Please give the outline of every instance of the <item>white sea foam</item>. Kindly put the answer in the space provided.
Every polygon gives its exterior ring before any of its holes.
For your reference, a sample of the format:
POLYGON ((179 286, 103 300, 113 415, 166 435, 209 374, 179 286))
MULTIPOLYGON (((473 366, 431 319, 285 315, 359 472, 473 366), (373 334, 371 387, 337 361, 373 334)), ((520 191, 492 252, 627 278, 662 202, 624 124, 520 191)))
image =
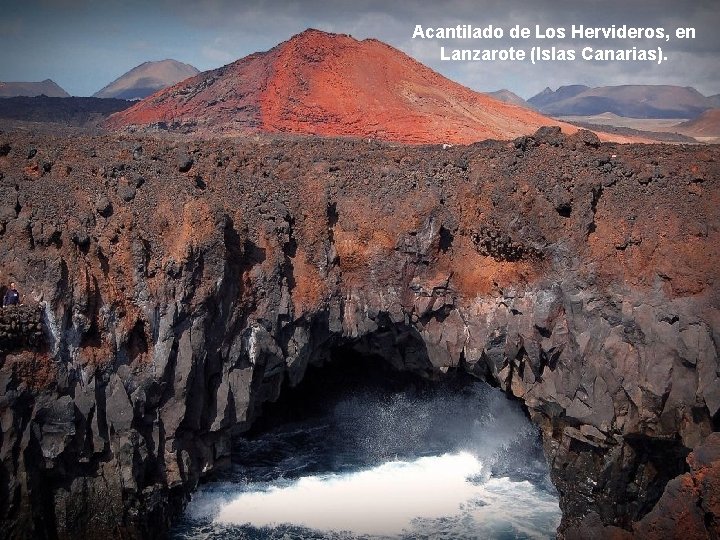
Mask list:
POLYGON ((370 469, 344 474, 331 474, 303 477, 284 486, 246 485, 244 491, 234 496, 207 493, 193 502, 188 510, 196 519, 204 514, 219 525, 250 525, 256 527, 270 527, 286 524, 322 531, 346 531, 360 535, 394 536, 412 534, 413 529, 422 531, 424 535, 452 537, 452 529, 461 523, 466 534, 469 520, 476 531, 487 531, 512 529, 523 537, 544 537, 556 524, 559 514, 556 499, 541 495, 529 482, 515 482, 502 478, 493 478, 485 482, 472 481, 481 473, 483 463, 470 453, 461 452, 433 457, 424 457, 409 461, 392 461, 370 469))
POLYGON ((309 538, 326 540, 373 539, 452 540, 553 538, 561 515, 556 495, 543 474, 547 466, 542 458, 537 431, 517 404, 509 401, 501 392, 477 384, 463 391, 419 397, 409 391, 393 394, 357 393, 337 402, 326 416, 280 427, 256 438, 239 441, 235 449, 237 464, 230 481, 208 483, 195 493, 185 515, 187 520, 176 538, 259 539, 309 538))

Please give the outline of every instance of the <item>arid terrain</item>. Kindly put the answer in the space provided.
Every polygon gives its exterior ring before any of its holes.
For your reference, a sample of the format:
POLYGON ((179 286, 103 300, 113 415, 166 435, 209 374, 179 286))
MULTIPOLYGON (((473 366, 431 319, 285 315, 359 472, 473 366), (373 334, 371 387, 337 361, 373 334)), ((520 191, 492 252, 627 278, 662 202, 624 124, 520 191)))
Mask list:
POLYGON ((624 117, 650 119, 694 118, 714 106, 713 97, 706 97, 692 87, 665 85, 629 85, 605 86, 593 88, 583 85, 570 85, 560 87, 554 92, 549 87, 539 94, 530 98, 528 102, 544 114, 553 116, 592 115, 611 113, 624 117))
POLYGON ((662 118, 655 118, 651 119, 623 117, 610 113, 588 116, 562 116, 557 119, 588 129, 619 133, 629 136, 640 136, 664 142, 687 143, 716 143, 720 141, 720 117, 717 113, 718 109, 709 109, 696 118, 691 120, 679 118, 672 119, 662 118))
POLYGON ((679 127, 686 119, 640 119, 628 117, 623 117, 610 113, 604 113, 599 115, 585 116, 566 116, 558 117, 558 120, 572 124, 576 126, 595 131, 620 134, 630 137, 643 137, 657 142, 678 143, 688 143, 693 144, 703 142, 714 142, 710 140, 700 140, 688 134, 688 130, 684 130, 679 127))
POLYGON ((717 108, 706 111, 697 118, 681 123, 677 127, 680 132, 691 135, 700 140, 704 140, 708 142, 716 142, 720 141, 720 109, 717 108))
MULTIPOLYGON (((413 144, 467 144, 488 139, 505 140, 532 133, 543 125, 559 125, 568 135, 580 128, 594 130, 603 141, 622 142, 716 143, 717 119, 712 115, 713 97, 705 97, 692 88, 663 85, 633 85, 592 88, 582 85, 563 86, 554 91, 548 88, 527 102, 508 90, 479 93, 446 78, 390 46, 374 39, 357 40, 348 35, 330 33, 309 29, 265 52, 255 53, 220 68, 200 73, 192 66, 172 60, 142 63, 88 98, 50 99, 44 96, 0 100, 0 122, 28 129, 47 130, 47 126, 26 125, 33 122, 50 122, 83 127, 103 127, 113 131, 157 133, 162 132, 191 134, 203 137, 242 136, 260 133, 350 137, 413 144), (706 111, 696 124, 681 124, 706 111), (139 103, 122 102, 150 96, 139 103)), ((25 83, 8 83, 19 88, 25 83)))
POLYGON ((540 112, 582 128, 631 137, 641 137, 659 142, 684 143, 718 143, 720 128, 716 109, 715 96, 706 97, 693 88, 664 85, 632 85, 592 88, 582 85, 567 85, 553 91, 549 88, 529 99, 528 106, 534 106, 540 112))

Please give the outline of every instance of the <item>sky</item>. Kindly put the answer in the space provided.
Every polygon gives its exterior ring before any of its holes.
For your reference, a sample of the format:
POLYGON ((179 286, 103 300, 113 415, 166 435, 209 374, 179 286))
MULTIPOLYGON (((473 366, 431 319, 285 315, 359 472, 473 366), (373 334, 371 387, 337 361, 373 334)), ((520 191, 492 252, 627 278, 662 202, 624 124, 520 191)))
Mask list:
POLYGON ((316 0, 108 0, 3 0, 0 21, 0 81, 39 81, 51 78, 72 95, 89 96, 137 65, 147 61, 170 58, 193 65, 202 71, 216 68, 254 52, 267 50, 307 28, 347 34, 359 39, 378 38, 454 80, 480 92, 506 88, 526 99, 546 88, 570 84, 597 86, 628 84, 671 84, 695 87, 705 95, 720 94, 720 0, 534 0, 448 0, 431 2, 414 0, 338 0, 331 2, 316 0), (442 61, 441 46, 448 56, 453 49, 505 49, 512 47, 530 50, 532 46, 576 50, 576 61, 553 61, 533 64, 528 61, 442 61), (565 27, 569 31, 573 24, 589 27, 620 26, 651 28, 662 27, 673 36, 669 41, 647 40, 563 39, 534 39, 535 29, 565 27), (455 27, 459 24, 501 27, 506 35, 501 39, 446 40, 413 38, 415 28, 455 27), (640 49, 663 47, 664 63, 630 61, 622 62, 585 61, 579 57, 584 46, 596 49, 626 49, 634 46, 640 49), (516 25, 530 28, 533 35, 527 41, 508 38, 509 29, 516 25), (695 28, 695 39, 676 39, 675 28, 695 28))

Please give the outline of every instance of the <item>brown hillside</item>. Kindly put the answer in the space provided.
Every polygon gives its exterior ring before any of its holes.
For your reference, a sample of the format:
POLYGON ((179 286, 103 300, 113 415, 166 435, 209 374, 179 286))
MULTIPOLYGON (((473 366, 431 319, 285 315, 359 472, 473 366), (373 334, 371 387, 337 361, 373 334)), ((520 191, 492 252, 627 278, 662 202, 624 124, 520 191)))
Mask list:
POLYGON ((0 81, 0 98, 23 97, 32 97, 44 95, 48 97, 71 97, 68 93, 53 81, 49 79, 39 82, 4 82, 0 81))
POLYGON ((678 124, 677 128, 683 132, 692 135, 702 137, 720 137, 720 108, 715 108, 705 112, 697 118, 689 121, 678 124))

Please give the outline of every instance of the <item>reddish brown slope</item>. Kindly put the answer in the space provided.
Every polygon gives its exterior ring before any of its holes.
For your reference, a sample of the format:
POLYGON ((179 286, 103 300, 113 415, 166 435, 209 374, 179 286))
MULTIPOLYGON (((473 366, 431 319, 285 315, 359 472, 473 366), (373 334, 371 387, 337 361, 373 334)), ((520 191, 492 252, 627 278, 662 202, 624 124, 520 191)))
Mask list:
MULTIPOLYGON (((257 131, 364 137, 411 143, 468 143, 487 138, 506 139, 534 132, 539 126, 559 123, 537 113, 496 100, 449 80, 390 46, 376 40, 358 41, 348 36, 308 30, 264 53, 256 53, 217 70, 206 72, 156 94, 127 110, 113 116, 108 123, 109 127, 118 128, 162 122, 177 126, 188 126, 201 133, 244 133, 257 131)), ((563 124, 568 133, 577 129, 563 124)))
POLYGON ((182 124, 195 123, 200 130, 225 131, 229 130, 248 131, 261 128, 260 101, 261 94, 272 71, 272 64, 277 55, 275 50, 265 53, 257 53, 218 69, 202 73, 156 93, 120 114, 114 114, 106 124, 114 129, 132 125, 142 126, 159 123, 182 124))
POLYGON ((707 137, 720 137, 720 108, 707 110, 698 117, 692 120, 681 123, 676 126, 681 133, 686 133, 692 136, 707 137))

